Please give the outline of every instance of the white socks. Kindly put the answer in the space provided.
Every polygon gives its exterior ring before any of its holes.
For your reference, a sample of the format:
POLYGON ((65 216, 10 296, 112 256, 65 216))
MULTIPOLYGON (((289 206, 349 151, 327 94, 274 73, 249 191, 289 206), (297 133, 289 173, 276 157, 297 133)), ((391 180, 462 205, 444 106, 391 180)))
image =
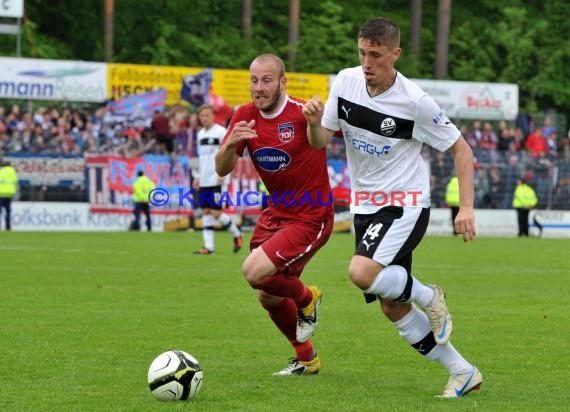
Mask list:
POLYGON ((425 313, 412 304, 410 312, 400 320, 393 324, 399 331, 400 336, 405 340, 421 354, 427 359, 436 361, 444 367, 452 375, 467 373, 471 370, 472 365, 462 357, 460 353, 456 350, 450 341, 443 345, 437 345, 430 328, 429 321, 425 313))
MULTIPOLYGON (((202 218, 204 247, 210 251, 214 251, 214 227, 216 220, 213 215, 203 215, 202 218)), ((231 232, 234 238, 235 238, 241 235, 241 232, 237 226, 230 217, 223 212, 217 220, 219 223, 225 227, 227 226, 229 231, 231 232)))
POLYGON ((434 290, 430 287, 425 285, 412 276, 409 276, 405 268, 398 265, 390 265, 382 269, 369 288, 363 292, 370 294, 379 295, 383 298, 390 300, 398 300, 404 302, 413 302, 417 303, 423 308, 429 305, 433 299, 434 295, 434 290))
POLYGON ((218 219, 218 222, 224 226, 228 226, 228 229, 232 234, 234 238, 240 236, 241 232, 235 223, 227 214, 223 213, 222 213, 218 219))
MULTIPOLYGON (((411 311, 398 321, 394 322, 394 325, 399 331, 400 336, 404 339, 412 346, 423 339, 431 332, 429 321, 426 315, 413 304, 411 306, 411 311)), ((435 345, 431 344, 426 348, 424 348, 421 352, 426 355, 432 350, 435 345)), ((433 341, 435 344, 435 339, 433 341)))
POLYGON ((203 233, 203 237, 204 247, 210 251, 214 251, 214 232, 213 228, 216 220, 212 215, 203 215, 202 217, 203 233))

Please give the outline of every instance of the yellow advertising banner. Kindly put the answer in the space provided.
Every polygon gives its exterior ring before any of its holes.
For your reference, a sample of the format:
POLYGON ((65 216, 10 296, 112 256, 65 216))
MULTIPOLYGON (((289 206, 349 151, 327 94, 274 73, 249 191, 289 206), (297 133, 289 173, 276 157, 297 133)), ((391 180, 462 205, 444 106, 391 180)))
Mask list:
POLYGON ((107 64, 107 93, 109 99, 113 98, 118 99, 128 95, 141 93, 162 88, 167 89, 167 98, 166 105, 169 106, 180 103, 180 96, 182 85, 182 81, 185 76, 196 74, 205 69, 194 67, 170 66, 140 65, 132 64, 117 64, 107 64))
POLYGON ((287 73, 287 93, 290 95, 300 99, 307 100, 311 98, 315 95, 319 95, 324 103, 328 97, 329 83, 328 85, 329 75, 302 73, 287 73))
POLYGON ((249 90, 249 70, 221 69, 214 69, 213 73, 212 92, 216 95, 220 96, 232 107, 238 106, 251 101, 251 96, 249 90))
MULTIPOLYGON (((167 90, 167 106, 183 103, 180 99, 183 77, 190 75, 194 75, 206 69, 201 67, 163 66, 112 63, 107 65, 107 99, 118 99, 128 95, 141 93, 162 88, 167 90)), ((215 95, 220 96, 231 106, 237 106, 250 102, 251 98, 249 90, 249 71, 232 69, 213 69, 212 91, 215 95)), ((317 94, 325 101, 328 96, 328 75, 301 73, 287 73, 288 84, 287 89, 288 94, 297 98, 306 100, 317 94)))
MULTIPOLYGON (((223 97, 230 106, 235 106, 250 102, 251 98, 249 90, 249 70, 213 69, 213 93, 223 97)), ((329 81, 329 76, 320 74, 296 73, 287 73, 287 92, 289 95, 300 99, 307 100, 317 94, 325 101, 328 97, 329 81)))

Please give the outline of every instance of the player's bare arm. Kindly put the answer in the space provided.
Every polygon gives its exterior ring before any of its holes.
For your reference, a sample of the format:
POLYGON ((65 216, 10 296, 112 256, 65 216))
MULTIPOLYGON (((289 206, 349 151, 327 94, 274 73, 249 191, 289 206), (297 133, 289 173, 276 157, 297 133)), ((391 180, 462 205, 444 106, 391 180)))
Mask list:
POLYGON ((324 111, 324 105, 319 95, 314 97, 307 101, 303 107, 303 113, 308 123, 308 131, 307 129, 309 143, 316 148, 320 148, 325 147, 334 133, 334 131, 322 127, 321 121, 324 111))
POLYGON ((234 168, 238 158, 239 157, 235 151, 235 147, 240 141, 248 139, 256 138, 257 134, 253 128, 255 125, 255 119, 248 122, 244 121, 240 121, 235 124, 227 139, 217 152, 215 156, 216 172, 218 175, 222 177, 230 173, 234 168))
POLYGON ((455 230, 462 235, 463 240, 466 242, 473 241, 476 235, 474 211, 474 183, 473 178, 474 174, 473 163, 473 154, 471 149, 462 136, 461 136, 450 149, 455 161, 456 173, 459 181, 460 201, 460 208, 457 216, 455 220, 455 230))

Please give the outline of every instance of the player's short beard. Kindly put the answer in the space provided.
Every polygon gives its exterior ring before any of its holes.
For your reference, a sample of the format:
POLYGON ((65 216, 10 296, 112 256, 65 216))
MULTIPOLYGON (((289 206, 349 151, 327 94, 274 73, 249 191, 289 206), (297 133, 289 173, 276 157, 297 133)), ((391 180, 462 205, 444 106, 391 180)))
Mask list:
POLYGON ((281 96, 281 91, 279 86, 278 85, 276 90, 272 95, 270 101, 270 103, 265 107, 260 107, 259 110, 266 113, 270 113, 275 110, 279 102, 279 100, 281 96))

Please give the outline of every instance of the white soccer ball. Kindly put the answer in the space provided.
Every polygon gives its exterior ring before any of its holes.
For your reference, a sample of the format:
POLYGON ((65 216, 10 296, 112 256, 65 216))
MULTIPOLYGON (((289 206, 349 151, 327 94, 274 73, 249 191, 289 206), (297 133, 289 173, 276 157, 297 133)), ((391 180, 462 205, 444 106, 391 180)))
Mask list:
POLYGON ((191 400, 197 395, 201 388, 203 379, 203 372, 198 361, 190 354, 180 350, 171 350, 161 354, 153 360, 148 371, 148 385, 154 397, 160 400, 191 400))

